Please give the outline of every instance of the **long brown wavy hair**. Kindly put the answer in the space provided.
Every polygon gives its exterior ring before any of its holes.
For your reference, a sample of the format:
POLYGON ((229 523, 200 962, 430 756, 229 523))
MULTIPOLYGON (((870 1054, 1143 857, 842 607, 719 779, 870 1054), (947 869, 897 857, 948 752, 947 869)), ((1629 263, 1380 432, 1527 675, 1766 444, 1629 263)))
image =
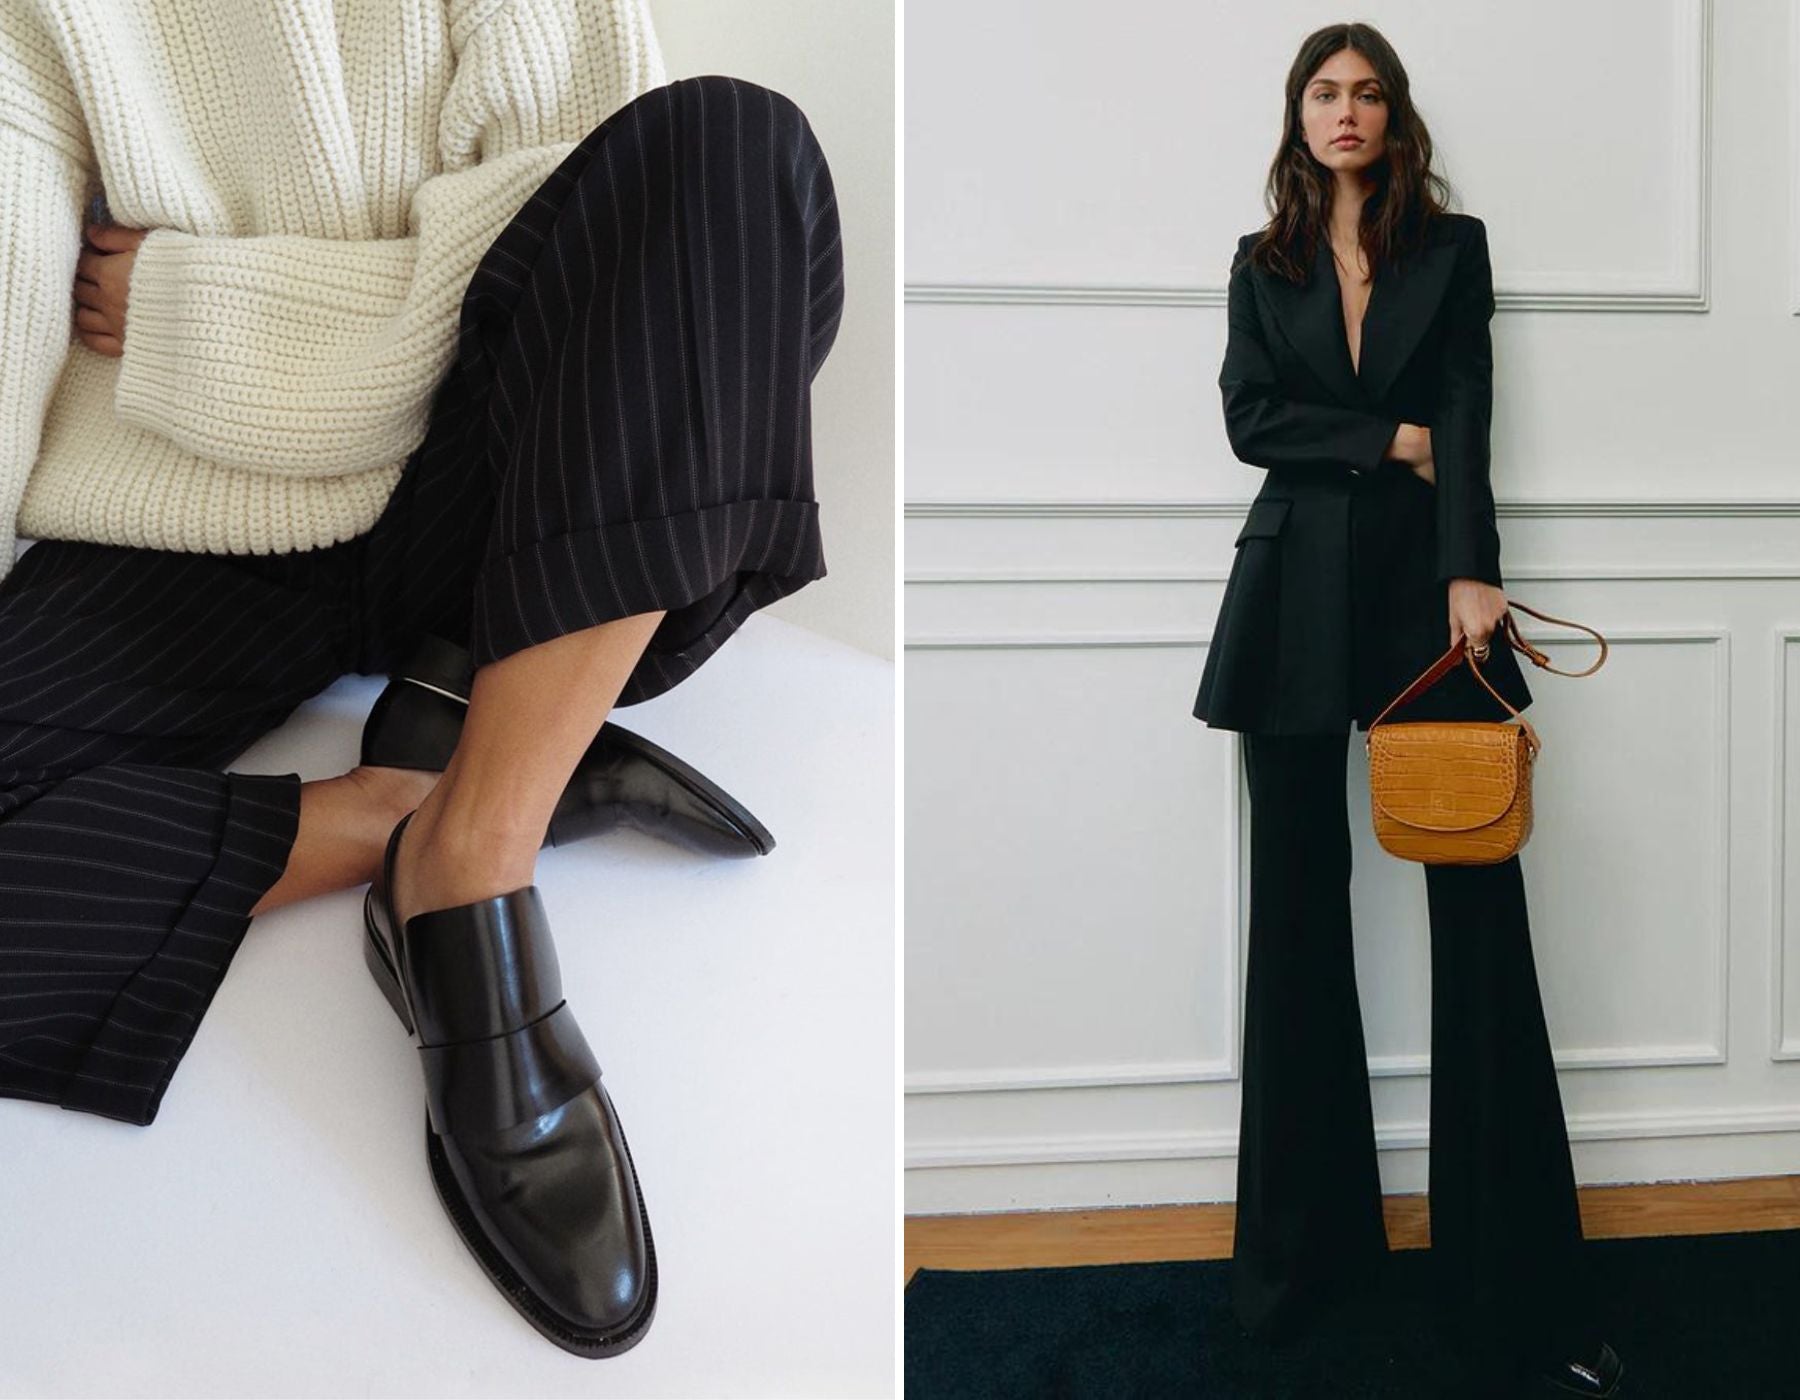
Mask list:
POLYGON ((1362 207, 1359 239, 1372 271, 1422 248, 1429 221, 1449 210, 1451 186, 1432 169, 1432 141, 1424 120, 1412 104, 1407 74, 1392 46, 1373 26, 1353 22, 1322 27, 1305 37, 1286 79, 1286 115, 1282 143, 1270 167, 1263 200, 1272 217, 1249 255, 1253 264, 1293 282, 1305 282, 1321 238, 1326 238, 1333 186, 1332 172, 1314 158, 1306 143, 1300 110, 1306 84, 1332 55, 1347 47, 1364 56, 1374 70, 1388 108, 1384 155, 1369 171, 1376 185, 1362 207))

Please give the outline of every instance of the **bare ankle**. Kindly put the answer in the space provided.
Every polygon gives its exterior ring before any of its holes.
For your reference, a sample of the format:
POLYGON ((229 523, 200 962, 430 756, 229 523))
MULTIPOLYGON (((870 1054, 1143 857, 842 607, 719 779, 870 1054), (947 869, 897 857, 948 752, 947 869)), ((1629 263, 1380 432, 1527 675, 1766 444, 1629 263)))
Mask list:
POLYGON ((478 859, 488 852, 516 857, 538 851, 549 819, 548 809, 541 811, 514 798, 498 798, 472 784, 458 782, 453 768, 420 804, 416 822, 432 831, 433 837, 478 859))
POLYGON ((471 870, 490 872, 531 870, 544 838, 543 829, 502 814, 456 802, 441 786, 419 805, 409 826, 409 840, 416 831, 417 851, 440 866, 461 866, 471 870))
POLYGON ((429 771, 359 765, 342 776, 366 794, 370 801, 383 811, 390 825, 422 806, 442 775, 429 771))
POLYGON ((402 922, 419 912, 454 907, 521 888, 533 883, 539 842, 498 841, 450 822, 440 824, 434 803, 431 809, 421 805, 407 825, 396 874, 395 909, 402 922))

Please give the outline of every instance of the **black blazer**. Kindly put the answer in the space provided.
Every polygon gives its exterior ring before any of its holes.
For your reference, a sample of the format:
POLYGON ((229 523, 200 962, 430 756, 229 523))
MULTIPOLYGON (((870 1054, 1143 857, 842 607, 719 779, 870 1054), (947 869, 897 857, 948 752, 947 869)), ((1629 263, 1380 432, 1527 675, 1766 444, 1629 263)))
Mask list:
MULTIPOLYGON (((1352 365, 1331 248, 1322 237, 1307 281, 1299 286, 1251 267, 1247 255, 1258 234, 1241 237, 1229 280, 1228 342, 1219 378, 1227 434, 1237 458, 1268 471, 1240 534, 1192 713, 1214 727, 1265 733, 1339 733, 1353 720, 1361 729, 1448 645, 1448 581, 1461 576, 1501 585, 1500 548, 1489 476, 1493 290, 1484 224, 1474 216, 1450 214, 1433 220, 1421 253, 1377 270, 1363 322, 1359 368, 1352 365), (1431 427, 1436 486, 1381 456, 1402 421, 1431 427)), ((1505 719, 1506 713, 1465 670, 1458 670, 1392 718, 1505 719)), ((1532 700, 1511 648, 1495 646, 1483 674, 1521 710, 1532 700)))

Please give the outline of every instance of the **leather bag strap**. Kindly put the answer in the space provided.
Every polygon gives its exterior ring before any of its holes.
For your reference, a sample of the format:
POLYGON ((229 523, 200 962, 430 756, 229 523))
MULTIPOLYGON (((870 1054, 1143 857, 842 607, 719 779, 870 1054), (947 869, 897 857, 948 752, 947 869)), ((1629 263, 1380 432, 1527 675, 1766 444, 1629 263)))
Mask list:
POLYGON ((1556 674, 1578 678, 1592 674, 1603 665, 1609 653, 1609 646, 1604 636, 1595 629, 1584 624, 1549 616, 1515 600, 1509 600, 1509 610, 1502 618, 1502 625, 1506 630, 1509 643, 1517 650, 1528 656, 1537 667, 1556 674), (1587 632, 1598 642, 1599 651, 1594 664, 1581 671, 1564 671, 1550 665, 1547 656, 1524 639, 1511 615, 1511 608, 1516 608, 1541 620, 1587 632))
MULTIPOLYGON (((1565 676, 1580 677, 1592 674, 1604 664, 1609 650, 1606 640, 1598 631, 1583 624, 1552 617, 1517 601, 1509 601, 1508 611, 1502 615, 1498 629, 1513 648, 1524 654, 1541 669, 1565 676), (1587 632, 1595 638, 1600 648, 1596 661, 1582 672, 1563 671, 1550 665, 1548 657, 1521 636, 1511 611, 1515 607, 1543 621, 1556 623, 1587 632)), ((1435 685, 1460 663, 1465 663, 1481 685, 1518 721, 1525 732, 1534 758, 1541 749, 1541 743, 1532 724, 1489 683, 1478 665, 1471 645, 1466 637, 1462 642, 1452 645, 1392 700, 1369 725, 1370 734, 1395 710, 1404 706, 1435 685)))

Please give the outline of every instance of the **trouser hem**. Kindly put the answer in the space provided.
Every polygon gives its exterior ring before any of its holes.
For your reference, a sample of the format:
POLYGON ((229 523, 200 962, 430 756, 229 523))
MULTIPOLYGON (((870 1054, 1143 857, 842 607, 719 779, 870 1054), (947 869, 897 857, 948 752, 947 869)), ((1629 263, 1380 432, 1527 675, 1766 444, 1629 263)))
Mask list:
POLYGON ((620 522, 595 529, 564 533, 486 562, 477 584, 470 651, 477 668, 530 646, 610 620, 655 611, 667 613, 620 693, 618 705, 637 703, 669 689, 709 658, 751 613, 825 575, 817 502, 763 498, 734 501, 668 517, 620 522))
POLYGON ((301 780, 298 774, 262 775, 229 772, 216 775, 225 788, 218 856, 158 949, 126 982, 62 1093, 60 1106, 144 1126, 154 1121, 171 1080, 250 925, 252 908, 283 874, 298 831, 301 780))

